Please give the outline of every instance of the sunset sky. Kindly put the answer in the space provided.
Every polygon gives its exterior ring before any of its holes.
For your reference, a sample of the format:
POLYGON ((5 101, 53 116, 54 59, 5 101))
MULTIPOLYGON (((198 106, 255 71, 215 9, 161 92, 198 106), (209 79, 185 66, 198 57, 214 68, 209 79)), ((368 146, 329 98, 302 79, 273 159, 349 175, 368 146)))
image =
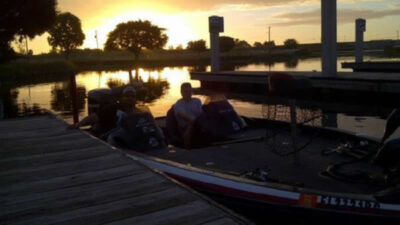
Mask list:
MULTIPOLYGON (((137 19, 149 20, 154 24, 167 29, 166 33, 170 37, 166 47, 182 44, 185 48, 188 41, 202 39, 209 43, 208 22, 208 17, 212 15, 224 16, 225 32, 220 34, 248 41, 251 45, 256 41, 263 42, 268 39, 268 26, 271 26, 271 38, 277 44, 282 44, 287 38, 295 38, 301 43, 310 43, 319 42, 321 34, 320 21, 320 0, 190 0, 83 0, 58 0, 58 9, 62 12, 70 12, 77 16, 81 19, 83 30, 86 36, 83 48, 96 48, 95 32, 98 31, 99 47, 102 48, 108 34, 119 23, 137 19)), ((399 0, 338 0, 338 41, 354 41, 354 19, 359 18, 365 18, 367 22, 366 40, 383 39, 397 39, 396 31, 400 29, 400 5, 399 0)), ((36 54, 50 51, 46 34, 29 42, 29 46, 36 54)))

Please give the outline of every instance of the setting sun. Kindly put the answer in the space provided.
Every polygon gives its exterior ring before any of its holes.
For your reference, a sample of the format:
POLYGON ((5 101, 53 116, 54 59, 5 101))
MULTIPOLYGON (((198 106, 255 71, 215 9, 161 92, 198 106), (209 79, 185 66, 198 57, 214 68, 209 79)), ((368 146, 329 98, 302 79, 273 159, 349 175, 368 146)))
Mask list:
POLYGON ((115 29, 118 24, 123 22, 139 20, 149 20, 154 24, 164 29, 169 38, 166 47, 171 46, 175 47, 179 45, 185 46, 187 42, 196 38, 193 34, 194 33, 191 27, 186 23, 184 15, 172 15, 148 11, 131 11, 121 14, 117 15, 109 19, 102 24, 97 24, 93 27, 85 30, 86 36, 86 40, 83 47, 92 48, 96 48, 97 43, 95 38, 96 30, 98 35, 99 48, 102 49, 107 38, 108 33, 115 29))

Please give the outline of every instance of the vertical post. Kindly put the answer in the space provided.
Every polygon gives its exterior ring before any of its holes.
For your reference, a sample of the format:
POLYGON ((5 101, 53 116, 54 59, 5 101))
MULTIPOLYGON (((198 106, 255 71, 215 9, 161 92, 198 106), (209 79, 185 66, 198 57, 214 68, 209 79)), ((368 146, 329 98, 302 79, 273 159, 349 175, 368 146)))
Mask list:
POLYGON ((133 82, 133 78, 131 69, 128 69, 129 79, 129 83, 132 84, 133 82))
POLYGON ((271 41, 271 28, 269 25, 268 30, 268 53, 272 52, 271 51, 271 46, 272 48, 271 41))
MULTIPOLYGON (((297 151, 297 142, 296 144, 297 136, 297 117, 296 110, 295 99, 290 99, 289 101, 290 109, 291 127, 292 145, 293 151, 297 151)), ((295 153, 294 154, 294 163, 295 165, 299 165, 300 164, 300 160, 299 153, 297 152, 295 153)))
POLYGON ((97 29, 95 32, 96 45, 97 49, 99 49, 98 36, 97 29))
POLYGON ((76 79, 75 74, 71 74, 70 77, 70 92, 72 107, 73 120, 74 124, 79 122, 78 108, 77 101, 77 90, 76 79))
POLYGON ((363 47, 364 33, 366 29, 366 23, 365 19, 358 18, 357 20, 356 18, 355 28, 356 32, 355 49, 355 59, 356 63, 362 63, 363 61, 363 47))
POLYGON ((211 72, 216 73, 218 73, 220 69, 219 68, 219 34, 217 33, 210 33, 211 51, 211 72))
POLYGON ((25 40, 26 54, 27 55, 29 55, 28 41, 26 34, 25 36, 24 34, 25 40))
POLYGON ((270 44, 271 40, 271 28, 269 25, 268 30, 268 41, 270 44))
POLYGON ((140 76, 139 72, 139 68, 137 65, 135 68, 135 81, 139 81, 139 76, 140 76))
POLYGON ((322 29, 321 27, 322 36, 321 34, 322 42, 322 72, 323 76, 336 76, 337 72, 337 50, 336 46, 337 42, 337 0, 321 0, 321 23, 322 29))
POLYGON ((223 18, 224 17, 212 16, 210 17, 209 18, 209 28, 210 36, 211 66, 211 72, 215 73, 219 72, 219 33, 224 31, 224 27, 223 18))
POLYGON ((0 120, 3 119, 4 119, 4 106, 3 101, 0 95, 0 120))

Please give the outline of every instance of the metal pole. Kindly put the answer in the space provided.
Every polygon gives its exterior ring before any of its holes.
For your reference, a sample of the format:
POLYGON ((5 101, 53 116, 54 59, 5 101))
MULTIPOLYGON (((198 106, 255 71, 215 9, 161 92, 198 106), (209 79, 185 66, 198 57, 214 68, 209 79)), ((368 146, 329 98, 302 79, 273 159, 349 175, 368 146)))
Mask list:
POLYGON ((358 18, 360 19, 356 19, 355 28, 356 32, 355 49, 355 59, 356 63, 362 63, 363 61, 363 45, 364 37, 365 25, 366 21, 364 19, 358 18))
MULTIPOLYGON (((296 103, 295 99, 290 99, 289 101, 290 109, 291 127, 292 145, 293 151, 297 151, 297 142, 296 144, 297 136, 297 120, 296 107, 295 103, 296 103)), ((299 152, 295 152, 294 155, 294 164, 296 165, 300 165, 300 159, 299 152)))
POLYGON ((322 42, 322 72, 323 76, 336 76, 337 72, 337 46, 336 48, 337 42, 337 0, 321 0, 321 28, 322 36, 321 34, 322 42))
POLYGON ((95 37, 96 41, 97 49, 99 49, 98 38, 98 34, 96 29, 95 33, 95 37))
POLYGON ((74 124, 79 122, 79 117, 78 113, 79 113, 78 109, 77 100, 77 92, 76 79, 75 74, 71 74, 73 75, 70 75, 70 91, 72 106, 72 111, 74 124))
POLYGON ((210 42, 211 52, 211 72, 216 73, 218 73, 220 69, 219 66, 219 33, 210 33, 210 37, 211 43, 210 42))
POLYGON ((269 25, 268 30, 268 41, 270 44, 271 40, 271 28, 269 25))
POLYGON ((214 16, 210 16, 212 17, 209 17, 209 26, 210 38, 211 66, 211 72, 216 73, 218 73, 220 69, 219 56, 219 48, 220 50, 219 41, 219 34, 220 32, 224 32, 224 26, 223 17, 214 16))

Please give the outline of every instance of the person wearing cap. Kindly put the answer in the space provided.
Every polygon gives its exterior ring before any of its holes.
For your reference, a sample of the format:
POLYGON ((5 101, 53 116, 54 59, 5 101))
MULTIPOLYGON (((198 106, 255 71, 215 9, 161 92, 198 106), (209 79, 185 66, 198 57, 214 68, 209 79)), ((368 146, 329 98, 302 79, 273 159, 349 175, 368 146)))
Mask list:
POLYGON ((128 86, 123 89, 122 94, 120 98, 118 103, 108 105, 104 107, 97 112, 89 115, 77 123, 70 125, 67 129, 78 129, 83 126, 87 126, 92 125, 93 131, 95 135, 100 136, 122 125, 123 117, 130 113, 138 112, 140 111, 136 106, 136 90, 132 86, 128 86))

